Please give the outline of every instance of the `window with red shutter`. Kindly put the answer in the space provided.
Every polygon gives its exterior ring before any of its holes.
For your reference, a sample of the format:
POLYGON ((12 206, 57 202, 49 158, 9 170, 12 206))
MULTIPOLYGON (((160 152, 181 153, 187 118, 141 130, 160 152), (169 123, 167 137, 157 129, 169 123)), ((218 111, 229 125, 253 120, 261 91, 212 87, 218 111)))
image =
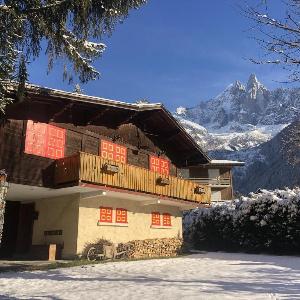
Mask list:
POLYGON ((169 175, 169 161, 165 159, 160 158, 155 156, 150 156, 149 158, 150 170, 164 175, 169 175))
POLYGON ((163 216, 163 226, 172 226, 171 223, 171 215, 168 213, 164 213, 163 216))
POLYGON ((112 142, 104 140, 101 140, 101 150, 100 148, 101 157, 123 163, 127 163, 127 148, 118 144, 116 144, 112 142))
POLYGON ((161 222, 160 224, 160 213, 158 212, 152 212, 152 225, 160 226, 161 222))
POLYGON ((112 207, 100 207, 100 220, 98 221, 103 222, 112 223, 112 215, 113 211, 112 207))
POLYGON ((128 223, 127 218, 127 210, 122 208, 116 208, 116 223, 128 223))
POLYGON ((65 142, 65 129, 60 128, 55 126, 28 120, 27 125, 25 143, 25 153, 55 159, 64 158, 65 142))

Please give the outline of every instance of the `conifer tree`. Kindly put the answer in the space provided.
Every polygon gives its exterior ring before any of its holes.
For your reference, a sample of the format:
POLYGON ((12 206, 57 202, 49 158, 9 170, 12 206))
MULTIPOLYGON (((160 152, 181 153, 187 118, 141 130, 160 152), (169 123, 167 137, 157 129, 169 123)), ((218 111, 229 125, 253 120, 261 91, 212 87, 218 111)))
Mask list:
POLYGON ((6 105, 13 100, 7 96, 7 89, 13 79, 19 82, 19 100, 22 100, 22 88, 27 78, 26 61, 38 57, 46 44, 46 53, 48 57, 48 72, 52 68, 54 61, 59 59, 63 61, 63 78, 72 81, 72 74, 77 74, 81 83, 98 78, 100 74, 93 66, 94 60, 101 56, 106 47, 101 41, 104 35, 110 35, 114 29, 116 23, 121 22, 127 17, 130 10, 139 8, 147 0, 0 0, 0 110, 4 112, 6 105))

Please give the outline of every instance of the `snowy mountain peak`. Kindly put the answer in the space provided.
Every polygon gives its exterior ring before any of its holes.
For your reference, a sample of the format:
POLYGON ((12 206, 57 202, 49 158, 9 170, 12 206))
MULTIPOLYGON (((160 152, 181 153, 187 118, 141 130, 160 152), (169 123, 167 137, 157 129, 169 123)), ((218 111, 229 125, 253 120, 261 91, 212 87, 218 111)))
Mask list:
POLYGON ((258 145, 269 140, 286 126, 295 120, 299 119, 300 113, 300 88, 286 89, 281 88, 271 91, 266 88, 263 84, 259 82, 255 74, 251 74, 246 85, 243 85, 240 81, 236 81, 228 86, 223 92, 208 101, 202 101, 195 107, 189 108, 179 107, 176 111, 175 115, 187 130, 188 130, 198 143, 208 150, 216 150, 224 149, 232 151, 250 148, 258 145))
POLYGON ((247 87, 246 90, 250 97, 250 99, 256 99, 258 94, 259 94, 258 92, 259 90, 263 91, 266 90, 266 89, 263 84, 260 83, 257 78, 255 74, 251 74, 249 78, 247 83, 247 87))
POLYGON ((236 81, 235 82, 232 86, 233 89, 235 89, 243 91, 245 90, 245 86, 239 81, 238 80, 236 81))
POLYGON ((186 113, 186 108, 181 106, 176 109, 176 114, 179 115, 185 115, 186 113))
POLYGON ((247 84, 247 90, 248 90, 254 87, 258 87, 261 83, 258 80, 255 74, 251 74, 249 77, 247 84))

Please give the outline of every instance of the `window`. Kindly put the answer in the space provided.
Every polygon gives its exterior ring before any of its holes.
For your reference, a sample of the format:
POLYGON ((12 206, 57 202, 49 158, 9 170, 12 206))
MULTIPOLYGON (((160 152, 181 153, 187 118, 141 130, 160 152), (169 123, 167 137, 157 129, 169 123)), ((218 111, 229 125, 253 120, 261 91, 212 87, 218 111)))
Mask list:
POLYGON ((150 156, 150 170, 164 175, 169 175, 169 161, 165 159, 160 158, 155 156, 150 156))
POLYGON ((55 159, 64 158, 65 142, 65 129, 61 128, 51 125, 32 121, 28 119, 27 123, 25 143, 25 153, 55 159))
POLYGON ((160 213, 158 212, 152 212, 152 225, 160 226, 160 213))
POLYGON ((101 150, 100 148, 101 157, 123 163, 127 163, 127 148, 123 146, 105 140, 101 140, 101 150))
POLYGON ((116 211, 116 223, 128 223, 127 220, 127 210, 122 208, 117 208, 116 211))
POLYGON ((113 211, 112 207, 100 207, 100 222, 103 222, 112 223, 112 215, 113 211))
POLYGON ((171 223, 171 215, 168 213, 164 213, 163 216, 163 226, 172 226, 171 223))

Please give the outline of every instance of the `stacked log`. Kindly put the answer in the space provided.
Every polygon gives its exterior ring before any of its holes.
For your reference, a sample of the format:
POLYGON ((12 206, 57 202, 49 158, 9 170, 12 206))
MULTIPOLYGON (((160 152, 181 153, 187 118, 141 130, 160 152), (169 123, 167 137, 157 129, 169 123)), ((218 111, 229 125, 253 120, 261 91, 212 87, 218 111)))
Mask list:
POLYGON ((165 238, 161 239, 155 239, 137 240, 131 241, 127 243, 122 243, 118 245, 117 252, 126 251, 126 257, 135 259, 155 257, 169 257, 176 256, 182 252, 182 239, 176 238, 165 238))

